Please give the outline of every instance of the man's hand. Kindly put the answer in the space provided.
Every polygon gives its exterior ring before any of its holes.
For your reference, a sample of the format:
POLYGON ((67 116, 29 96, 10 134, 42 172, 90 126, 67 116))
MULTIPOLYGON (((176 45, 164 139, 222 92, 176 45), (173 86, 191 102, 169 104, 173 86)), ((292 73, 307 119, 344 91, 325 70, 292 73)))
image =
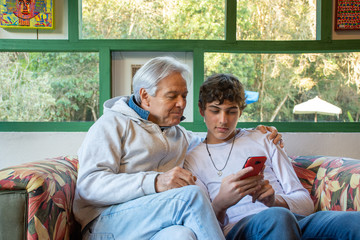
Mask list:
POLYGON ((247 195, 251 194, 261 189, 260 183, 264 177, 261 175, 259 175, 240 180, 242 176, 243 176, 254 169, 252 167, 248 167, 226 177, 222 181, 219 192, 214 199, 212 203, 213 208, 218 220, 223 223, 226 214, 226 210, 230 207, 234 205, 247 195))
POLYGON ((269 207, 270 207, 274 206, 275 202, 275 192, 271 185, 270 185, 268 180, 263 180, 265 181, 262 181, 260 190, 259 190, 252 194, 252 201, 255 202, 256 200, 263 203, 265 205, 269 207))
POLYGON ((269 132, 271 132, 268 136, 268 137, 271 141, 272 139, 274 144, 280 144, 278 145, 282 148, 284 147, 284 143, 282 139, 282 134, 278 133, 277 129, 275 127, 271 127, 262 125, 258 125, 256 128, 256 130, 258 130, 265 134, 269 132))
POLYGON ((189 185, 195 185, 196 177, 192 175, 193 174, 189 171, 177 166, 177 167, 174 168, 164 173, 157 175, 156 179, 155 180, 155 188, 156 192, 161 192, 169 190, 174 188, 178 188, 189 185))
POLYGON ((279 195, 275 195, 275 192, 271 185, 270 185, 268 180, 264 180, 261 184, 261 189, 256 192, 252 194, 251 194, 253 202, 258 201, 269 207, 283 207, 289 209, 289 207, 286 201, 279 195))

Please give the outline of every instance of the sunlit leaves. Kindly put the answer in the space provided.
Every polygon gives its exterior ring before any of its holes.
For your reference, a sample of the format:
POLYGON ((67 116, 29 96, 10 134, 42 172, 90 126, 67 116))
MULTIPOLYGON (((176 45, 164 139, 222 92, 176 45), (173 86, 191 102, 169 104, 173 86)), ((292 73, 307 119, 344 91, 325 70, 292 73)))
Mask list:
POLYGON ((2 61, 0 65, 0 121, 83 121, 96 120, 99 113, 98 107, 99 91, 98 60, 98 55, 93 53, 43 53, 39 52, 25 53, 5 53, 0 53, 2 61))
POLYGON ((82 0, 82 37, 93 39, 224 39, 225 19, 225 0, 211 0, 207 1, 189 0, 126 0, 122 1, 110 0, 106 1, 96 0, 82 0))
POLYGON ((343 113, 339 118, 332 116, 317 116, 322 121, 359 121, 360 107, 360 97, 358 92, 359 86, 358 79, 359 53, 320 53, 298 54, 241 54, 219 53, 205 53, 205 75, 208 76, 214 73, 219 72, 231 73, 238 77, 241 82, 246 86, 247 90, 256 91, 260 93, 260 97, 258 102, 250 105, 246 108, 242 116, 241 121, 313 121, 314 115, 294 115, 292 111, 295 105, 317 96, 338 106, 342 109, 343 113))
POLYGON ((306 1, 300 0, 294 1, 272 0, 237 0, 237 39, 240 40, 314 40, 316 37, 316 0, 311 0, 306 1))

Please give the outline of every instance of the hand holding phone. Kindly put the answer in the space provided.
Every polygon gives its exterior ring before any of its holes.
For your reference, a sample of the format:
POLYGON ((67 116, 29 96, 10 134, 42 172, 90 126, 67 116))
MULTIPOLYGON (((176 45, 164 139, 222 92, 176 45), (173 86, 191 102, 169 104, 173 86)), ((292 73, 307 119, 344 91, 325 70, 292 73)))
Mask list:
POLYGON ((250 166, 253 167, 253 171, 250 172, 246 174, 240 178, 241 180, 250 177, 258 175, 263 168, 266 160, 267 158, 264 156, 252 156, 254 157, 249 157, 246 161, 243 167, 243 168, 250 167, 250 166))

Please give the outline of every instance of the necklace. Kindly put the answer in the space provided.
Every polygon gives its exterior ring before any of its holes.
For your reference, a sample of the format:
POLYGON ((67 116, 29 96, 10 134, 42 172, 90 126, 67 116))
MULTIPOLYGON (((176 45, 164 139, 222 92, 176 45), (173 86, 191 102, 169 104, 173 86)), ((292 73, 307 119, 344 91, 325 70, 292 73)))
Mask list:
POLYGON ((210 152, 208 148, 207 139, 206 137, 205 139, 206 149, 208 153, 210 159, 214 167, 218 172, 217 173, 219 177, 222 176, 222 172, 225 168, 226 167, 230 156, 233 148, 236 135, 236 131, 234 135, 231 148, 226 161, 224 167, 222 169, 218 169, 215 164, 213 160, 210 152))

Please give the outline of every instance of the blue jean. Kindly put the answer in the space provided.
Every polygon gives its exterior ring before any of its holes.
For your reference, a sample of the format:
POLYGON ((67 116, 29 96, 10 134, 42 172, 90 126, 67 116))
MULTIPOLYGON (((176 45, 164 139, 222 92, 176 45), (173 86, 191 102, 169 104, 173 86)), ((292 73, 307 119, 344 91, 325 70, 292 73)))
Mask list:
POLYGON ((183 239, 181 240, 194 239, 204 240, 225 239, 222 232, 207 196, 196 186, 188 186, 146 196, 124 203, 112 206, 107 209, 95 220, 86 227, 83 239, 133 239, 140 240, 183 239))
POLYGON ((360 218, 360 212, 321 211, 305 217, 291 213, 288 209, 274 207, 263 211, 257 214, 248 216, 240 220, 231 230, 226 236, 226 240, 251 239, 302 239, 355 240, 360 239, 360 230, 359 226, 360 218))

